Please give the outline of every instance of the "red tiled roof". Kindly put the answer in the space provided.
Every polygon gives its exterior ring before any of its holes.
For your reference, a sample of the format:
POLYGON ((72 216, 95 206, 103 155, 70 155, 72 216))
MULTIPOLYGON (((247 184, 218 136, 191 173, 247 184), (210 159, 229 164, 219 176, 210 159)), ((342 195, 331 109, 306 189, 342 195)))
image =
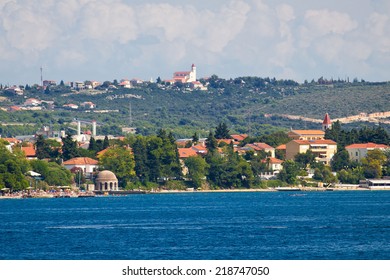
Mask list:
POLYGON ((14 144, 19 143, 21 142, 21 141, 15 138, 0 138, 10 143, 16 143, 14 144))
POLYGON ((194 149, 197 153, 207 153, 207 149, 204 145, 200 144, 196 145, 195 145, 190 148, 194 149))
POLYGON ((178 148, 179 156, 179 158, 187 158, 192 156, 196 156, 198 155, 196 151, 194 149, 190 148, 178 148))
POLYGON ((234 140, 238 141, 242 141, 248 137, 248 135, 246 134, 232 134, 231 136, 234 140))
POLYGON ((281 164, 285 161, 272 157, 267 158, 262 160, 263 163, 267 163, 268 159, 271 164, 281 164))
POLYGON ((98 163, 98 161, 94 159, 86 157, 77 157, 64 162, 63 164, 66 165, 97 165, 98 163))
POLYGON ((353 144, 350 145, 345 147, 347 149, 386 149, 390 148, 390 147, 384 144, 377 144, 369 142, 370 143, 353 144))
POLYGON ((274 148, 265 143, 261 143, 257 142, 258 143, 249 144, 245 145, 245 147, 249 147, 253 149, 259 151, 257 150, 273 149, 274 149, 274 148))
POLYGON ((286 150, 286 144, 282 144, 277 147, 275 148, 278 150, 286 150))
POLYGON ((218 143, 223 142, 227 144, 229 144, 234 140, 232 139, 218 139, 217 141, 218 143))
POLYGON ((328 113, 327 112, 323 121, 323 124, 326 125, 330 125, 331 123, 331 121, 328 113))
POLYGON ((325 133, 324 131, 320 130, 293 130, 289 132, 292 132, 299 135, 324 135, 325 133))
POLYGON ((25 147, 21 147, 21 150, 25 153, 26 157, 34 157, 36 156, 36 152, 34 147, 32 146, 29 146, 25 147))

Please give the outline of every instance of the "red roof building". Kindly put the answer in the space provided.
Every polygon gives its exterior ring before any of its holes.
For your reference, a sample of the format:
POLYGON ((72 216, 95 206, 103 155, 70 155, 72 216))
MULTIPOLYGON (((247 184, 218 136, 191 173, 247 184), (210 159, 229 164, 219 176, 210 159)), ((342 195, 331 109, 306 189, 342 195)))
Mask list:
POLYGON ((331 120, 328 113, 326 113, 326 114, 323 121, 322 126, 322 127, 324 131, 331 128, 332 125, 331 120))

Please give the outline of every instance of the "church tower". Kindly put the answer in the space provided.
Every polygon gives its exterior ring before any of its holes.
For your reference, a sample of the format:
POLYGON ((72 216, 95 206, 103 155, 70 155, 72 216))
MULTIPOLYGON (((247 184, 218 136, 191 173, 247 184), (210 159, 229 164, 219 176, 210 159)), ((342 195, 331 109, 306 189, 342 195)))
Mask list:
POLYGON ((191 69, 190 75, 189 78, 189 82, 191 82, 196 81, 197 77, 196 79, 196 68, 195 64, 192 64, 191 69))
POLYGON ((325 117, 322 124, 322 127, 324 131, 331 128, 332 126, 331 120, 328 113, 326 113, 325 117))

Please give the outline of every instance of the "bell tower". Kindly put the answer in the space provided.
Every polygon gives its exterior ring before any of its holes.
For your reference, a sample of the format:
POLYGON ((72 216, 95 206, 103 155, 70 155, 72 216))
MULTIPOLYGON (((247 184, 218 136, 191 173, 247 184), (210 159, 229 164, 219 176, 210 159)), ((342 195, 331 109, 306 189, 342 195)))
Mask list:
POLYGON ((331 128, 332 126, 331 120, 328 113, 326 113, 326 114, 323 121, 322 126, 322 128, 324 131, 331 128))

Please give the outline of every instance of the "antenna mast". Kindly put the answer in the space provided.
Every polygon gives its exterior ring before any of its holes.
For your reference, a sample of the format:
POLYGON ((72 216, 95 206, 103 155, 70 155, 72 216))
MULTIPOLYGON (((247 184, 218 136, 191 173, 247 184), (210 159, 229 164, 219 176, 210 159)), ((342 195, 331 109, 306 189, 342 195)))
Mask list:
POLYGON ((43 69, 41 65, 40 70, 41 78, 40 76, 41 81, 41 85, 43 88, 43 69))

